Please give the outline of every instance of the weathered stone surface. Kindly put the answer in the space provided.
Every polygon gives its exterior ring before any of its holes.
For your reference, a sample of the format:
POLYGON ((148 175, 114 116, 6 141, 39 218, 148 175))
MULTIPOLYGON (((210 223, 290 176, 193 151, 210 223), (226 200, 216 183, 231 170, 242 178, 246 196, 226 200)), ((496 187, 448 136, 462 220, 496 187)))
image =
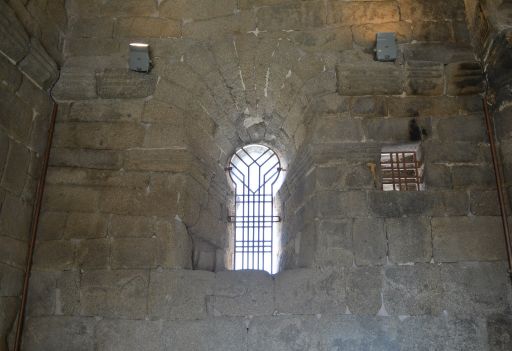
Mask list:
POLYGON ((134 215, 151 216, 166 217, 177 213, 178 207, 181 203, 177 199, 178 196, 177 191, 179 188, 174 187, 169 189, 164 189, 160 191, 154 191, 147 193, 143 189, 137 190, 118 188, 120 189, 110 189, 101 193, 100 210, 103 212, 121 215, 134 215))
POLYGON ((125 149, 137 147, 143 144, 145 130, 141 125, 133 123, 119 123, 111 124, 95 122, 87 123, 60 123, 56 125, 56 135, 54 141, 55 147, 70 148, 99 149, 125 149))
POLYGON ((479 337, 480 333, 485 333, 485 328, 480 320, 470 319, 456 319, 441 317, 419 316, 417 317, 407 317, 400 322, 398 326, 398 340, 403 349, 419 349, 426 347, 443 350, 470 350, 475 351, 487 348, 485 338, 479 337))
POLYGON ((512 136, 512 125, 510 119, 510 109, 504 106, 502 110, 498 110, 493 114, 496 133, 497 138, 506 144, 512 136))
POLYGON ((512 347, 512 317, 509 315, 494 315, 487 321, 487 330, 489 337, 489 344, 490 350, 495 351, 504 351, 512 347))
POLYGON ((184 320, 203 319, 207 317, 207 303, 211 302, 210 297, 213 293, 215 277, 215 273, 200 271, 192 271, 178 270, 174 271, 164 270, 155 270, 151 271, 148 300, 149 315, 151 319, 177 320, 184 320))
POLYGON ((338 271, 319 271, 308 269, 301 269, 297 270, 291 270, 282 272, 275 277, 275 289, 276 309, 278 313, 291 314, 340 314, 345 313, 345 281, 342 273, 338 271))
POLYGON ((369 188, 367 189, 374 188, 374 180, 367 164, 344 162, 338 165, 326 167, 320 167, 316 169, 317 186, 323 188, 341 190, 353 190, 369 188))
POLYGON ((1 42, 0 50, 7 58, 16 63, 20 61, 27 53, 29 48, 29 38, 21 23, 17 19, 16 15, 10 6, 5 2, 0 3, 0 11, 1 15, 0 22, 0 44, 1 42))
POLYGON ((99 18, 78 18, 73 20, 69 25, 69 33, 72 37, 85 38, 111 38, 113 31, 114 19, 106 17, 101 17, 99 18))
POLYGON ((19 302, 19 299, 15 297, 0 297, 0 346, 6 350, 8 346, 7 343, 7 339, 11 331, 15 321, 17 314, 19 302))
POLYGON ((183 121, 183 117, 185 114, 185 112, 177 107, 161 102, 157 100, 149 100, 144 106, 142 121, 148 123, 168 123, 174 125, 179 125, 183 121))
POLYGON ((286 30, 295 30, 322 26, 325 22, 326 10, 324 4, 316 2, 312 3, 304 2, 302 3, 293 3, 272 7, 263 7, 257 10, 257 14, 258 26, 265 30, 271 31, 286 30))
POLYGON ((157 253, 159 242, 154 238, 117 238, 112 243, 112 265, 114 269, 137 268, 155 268, 159 260, 157 253))
POLYGON ((445 82, 444 81, 444 67, 440 62, 408 61, 406 68, 406 93, 409 95, 443 95, 445 82))
POLYGON ((45 241, 37 243, 34 255, 34 267, 40 270, 59 271, 71 269, 75 263, 76 244, 70 241, 58 240, 53 240, 51 241, 45 241))
POLYGON ((0 263, 0 296, 17 296, 21 290, 23 281, 23 270, 21 269, 15 268, 7 264, 0 263))
POLYGON ((381 294, 383 283, 383 273, 380 267, 362 267, 358 268, 353 268, 347 272, 347 278, 346 299, 347 307, 352 314, 357 315, 376 315, 379 311, 382 305, 382 298, 381 294))
POLYGON ((392 97, 388 99, 389 115, 393 117, 434 117, 452 115, 456 115, 461 116, 476 113, 480 113, 482 109, 481 99, 477 96, 451 97, 416 97, 392 97))
POLYGON ((381 217, 401 217, 407 215, 422 215, 430 213, 433 203, 433 199, 431 195, 427 193, 421 192, 385 192, 379 191, 381 192, 369 192, 369 201, 370 209, 374 215, 381 217))
POLYGON ((109 239, 90 239, 81 241, 77 249, 77 264, 79 268, 86 269, 104 269, 108 267, 110 263, 109 259, 110 257, 111 245, 109 239))
POLYGON ((35 316, 61 315, 71 315, 78 312, 79 298, 79 273, 76 271, 56 272, 45 272, 33 271, 31 275, 31 290, 28 301, 27 310, 27 315, 32 317, 35 316))
POLYGON ((471 143, 487 142, 487 138, 484 118, 478 115, 478 116, 455 117, 445 118, 441 118, 436 121, 435 125, 439 139, 449 142, 473 142, 471 143), (454 133, 455 129, 458 132, 454 133))
POLYGON ((168 329, 164 329, 164 324, 160 321, 131 320, 115 319, 106 319, 98 322, 95 330, 96 332, 94 340, 96 349, 104 351, 108 350, 115 351, 127 350, 132 348, 143 351, 158 350, 162 350, 169 346, 165 344, 164 336, 172 331, 168 329))
POLYGON ((135 344, 141 350, 159 350, 169 346, 178 350, 206 350, 220 348, 231 351, 246 347, 252 351, 265 349, 276 350, 296 350, 317 347, 321 349, 345 348, 354 349, 373 349, 378 350, 411 349, 417 346, 426 345, 443 350, 445 345, 455 350, 467 349, 473 351, 480 350, 485 347, 483 340, 478 340, 478 334, 485 331, 485 326, 470 320, 458 320, 427 316, 407 318, 401 321, 395 318, 343 316, 274 316, 254 318, 249 324, 248 339, 244 320, 219 318, 214 321, 181 321, 164 323, 147 321, 119 321, 111 320, 101 321, 96 324, 98 346, 100 350, 123 350, 135 344))
POLYGON ((29 350, 39 350, 43 351, 62 350, 91 351, 95 349, 94 342, 94 332, 97 321, 92 318, 76 317, 65 317, 60 316, 56 317, 38 317, 28 318, 26 323, 23 343, 23 347, 29 350), (54 330, 59 330, 59 333, 55 333, 54 330))
POLYGON ((404 46, 404 58, 407 60, 411 60, 430 61, 441 62, 445 64, 460 62, 474 62, 474 54, 467 44, 460 45, 449 43, 431 43, 427 42, 425 43, 416 43, 404 46))
POLYGON ((67 167, 49 167, 47 177, 47 183, 57 185, 97 186, 108 186, 120 188, 142 189, 146 189, 150 181, 150 174, 145 172, 127 172, 123 170, 100 170, 83 168, 67 167))
POLYGON ((477 216, 496 216, 500 215, 500 211, 497 191, 494 190, 484 191, 475 190, 470 192, 470 207, 471 213, 477 216))
POLYGON ((389 258, 392 262, 400 264, 415 262, 429 262, 432 257, 432 244, 430 222, 430 218, 420 217, 412 217, 410 218, 386 219, 386 230, 389 248, 389 258))
POLYGON ((336 27, 332 28, 323 29, 325 28, 307 30, 296 32, 290 32, 291 40, 297 43, 307 51, 315 52, 322 51, 335 51, 351 49, 353 45, 352 38, 352 33, 347 27, 336 27))
MULTIPOLYGON (((164 268, 181 269, 192 269, 192 257, 195 250, 191 236, 187 228, 180 218, 176 218, 173 220, 161 220, 156 223, 156 235, 159 245, 157 253, 158 253, 158 264, 164 268)), ((221 266, 217 265, 217 269, 221 269, 221 266)))
POLYGON ((449 264, 441 264, 441 276, 443 284, 444 295, 443 302, 444 308, 450 314, 464 318, 468 316, 484 316, 496 313, 504 313, 509 309, 511 296, 510 285, 507 280, 502 278, 506 273, 506 266, 501 262, 494 263, 476 262, 469 263, 449 264))
POLYGON ((130 170, 158 171, 181 172, 187 169, 191 164, 193 159, 188 150, 180 149, 134 149, 126 151, 125 160, 125 169, 130 170))
POLYGON ((80 67, 70 67, 64 66, 61 70, 59 79, 52 91, 53 97, 58 101, 83 100, 93 99, 97 97, 96 78, 93 70, 86 70, 80 67))
POLYGON ((99 193, 97 190, 85 187, 78 187, 58 185, 52 185, 46 187, 44 199, 44 203, 45 209, 59 211, 75 211, 79 212, 84 211, 96 212, 99 204, 99 193))
POLYGON ((317 227, 317 235, 318 237, 316 241, 318 246, 316 254, 316 261, 320 266, 335 267, 349 267, 353 265, 354 261, 354 254, 352 228, 353 224, 352 220, 326 220, 320 222, 317 227))
POLYGON ((3 177, 0 183, 1 186, 11 191, 15 194, 20 194, 23 189, 27 175, 30 157, 29 151, 23 144, 11 141, 3 177))
POLYGON ((149 274, 147 270, 99 270, 86 272, 81 276, 80 295, 80 314, 86 316, 118 317, 132 319, 144 319, 147 313, 147 302, 149 274))
POLYGON ((356 142, 362 140, 362 134, 360 122, 357 120, 346 118, 348 119, 341 119, 337 117, 320 118, 316 122, 312 137, 313 142, 319 143, 350 142, 356 142))
POLYGON ((66 44, 65 52, 68 57, 105 57, 110 55, 113 56, 119 54, 121 50, 119 41, 109 38, 76 38, 66 44))
POLYGON ((332 0, 328 2, 328 24, 339 23, 345 25, 376 23, 397 22, 400 18, 400 12, 397 4, 393 1, 370 2, 366 4, 359 2, 350 2, 339 0, 332 0))
POLYGON ((373 63, 369 62, 365 65, 359 64, 341 64, 336 66, 338 83, 337 88, 340 95, 354 96, 361 95, 400 95, 403 91, 403 72, 399 67, 391 63, 373 63))
POLYGON ((18 96, 5 90, 3 92, 3 97, 0 101, 0 106, 3 112, 0 116, 0 126, 2 126, 8 135, 25 144, 28 144, 30 137, 30 132, 34 117, 34 110, 29 103, 25 102, 18 96))
POLYGON ((454 188, 459 188, 465 189, 470 188, 490 189, 494 188, 495 184, 495 178, 493 170, 491 165, 487 164, 482 166, 474 165, 468 165, 454 166, 452 169, 452 176, 453 184, 454 188))
POLYGON ((110 234, 115 237, 152 237, 156 232, 154 220, 149 217, 123 216, 112 216, 110 226, 110 234))
POLYGON ((428 184, 429 189, 451 189, 452 187, 451 171, 450 167, 446 165, 430 164, 428 168, 425 169, 424 174, 424 180, 425 184, 428 184))
POLYGON ((140 73, 121 69, 106 69, 105 71, 97 75, 96 79, 97 83, 97 90, 98 96, 108 99, 117 98, 123 99, 138 98, 143 98, 152 95, 155 90, 157 79, 153 74, 140 73))
POLYGON ((0 57, 0 79, 4 84, 4 89, 8 89, 10 91, 14 93, 19 87, 22 81, 22 76, 18 69, 15 68, 17 67, 10 62, 4 57, 0 57))
POLYGON ((49 89, 54 84, 58 77, 58 69, 57 65, 51 57, 47 53, 39 41, 35 39, 31 39, 30 46, 30 50, 28 54, 19 64, 19 69, 25 74, 31 78, 31 80, 44 90, 49 89))
POLYGON ((127 18, 120 18, 117 22, 116 20, 114 35, 121 37, 138 38, 142 37, 147 38, 160 38, 181 37, 181 22, 159 18, 145 17, 129 17, 127 18))
POLYGON ((207 0, 166 0, 159 4, 159 10, 160 16, 167 18, 171 18, 179 20, 198 20, 219 17, 233 14, 237 5, 235 0, 224 0, 212 2, 207 0))
POLYGON ((15 197, 11 195, 6 195, 2 207, 0 214, 0 234, 21 240, 28 241, 32 214, 32 207, 30 204, 23 202, 21 198, 15 197))
POLYGON ((0 263, 4 263, 10 265, 14 267, 19 268, 23 267, 26 261, 27 245, 25 241, 22 241, 3 236, 0 236, 0 263))
POLYGON ((218 314, 228 316, 270 315, 274 312, 273 289, 273 283, 272 278, 267 272, 259 271, 226 271, 217 273, 215 279, 212 308, 214 315, 218 314))
MULTIPOLYGON (((475 143, 461 142, 440 142, 432 140, 431 141, 422 142, 423 151, 424 149, 425 160, 429 163, 465 163, 472 162, 480 158, 478 147, 473 144, 475 143)), ((426 178, 431 177, 427 174, 433 165, 431 164, 425 170, 426 174, 426 178)), ((440 182, 439 177, 433 181, 436 182, 440 182)), ((451 178, 448 184, 452 183, 451 178)), ((427 184, 431 184, 431 182, 427 182, 427 184)))
POLYGON ((7 159, 9 151, 9 146, 10 138, 4 133, 0 133, 0 178, 2 177, 4 169, 5 169, 7 159))
POLYGON ((464 216, 469 215, 469 199, 468 194, 463 191, 441 191, 439 192, 432 193, 433 200, 436 205, 432 209, 430 213, 425 213, 425 215, 431 214, 433 216, 464 216))
POLYGON ((71 149, 65 148, 54 148, 52 151, 49 164, 52 166, 73 167, 79 167, 95 169, 120 169, 122 165, 121 155, 118 151, 108 150, 71 149))
POLYGON ((186 132, 185 126, 182 124, 150 124, 146 129, 144 138, 143 147, 148 148, 173 148, 186 147, 187 143, 186 132))
POLYGON ((153 15, 157 9, 157 4, 150 0, 115 0, 107 2, 103 2, 102 0, 94 0, 90 1, 86 0, 79 0, 73 2, 71 9, 82 17, 86 18, 106 16, 114 17, 115 16, 146 16, 153 15))
POLYGON ((302 316, 269 316, 256 318, 252 321, 249 328, 248 343, 248 349, 252 351, 266 349, 279 351, 300 350, 306 350, 314 347, 316 339, 314 338, 316 329, 313 329, 313 324, 318 322, 310 317, 302 316))
POLYGON ((70 213, 67 219, 64 232, 64 237, 72 239, 93 239, 106 237, 107 233, 107 227, 108 219, 103 215, 96 213, 70 213))
POLYGON ((386 235, 384 227, 384 223, 382 219, 364 218, 354 220, 353 234, 354 248, 355 264, 359 266, 368 265, 380 265, 385 264, 387 255, 387 248, 386 235))
POLYGON ((464 8, 462 1, 458 0, 447 3, 447 2, 436 0, 428 2, 419 2, 407 0, 399 0, 400 10, 401 8, 401 14, 404 19, 414 20, 421 19, 425 20, 456 19, 464 19, 464 8))
POLYGON ((188 322, 180 321, 171 322, 163 324, 165 329, 172 331, 167 333, 164 338, 165 344, 176 350, 213 350, 218 348, 229 351, 236 351, 246 346, 247 342, 247 325, 246 320, 239 318, 229 318, 221 317, 219 318, 188 322))
POLYGON ((140 121, 145 102, 144 100, 131 99, 129 100, 100 100, 80 101, 72 103, 68 114, 58 117, 59 122, 69 121, 76 122, 131 122, 140 121))
POLYGON ((475 351, 484 347, 484 341, 479 339, 475 333, 482 332, 482 327, 478 323, 462 320, 448 320, 437 317, 409 317, 402 320, 388 317, 365 317, 348 315, 346 316, 279 316, 255 318, 249 326, 249 350, 253 351, 262 349, 283 350, 323 349, 328 350, 342 349, 353 350, 384 350, 413 349, 427 345, 432 348, 443 350, 445 344, 455 349, 461 345, 475 351))
POLYGON ((363 97, 353 97, 350 104, 351 108, 351 113, 353 117, 383 117, 388 115, 387 106, 384 98, 379 96, 365 96, 363 97))
POLYGON ((427 264, 416 264, 408 266, 394 266, 385 268, 384 299, 384 304, 387 312, 394 316, 405 315, 439 315, 442 311, 442 300, 443 294, 440 269, 437 265, 427 264))
POLYGON ((347 191, 341 192, 325 191, 323 192, 318 192, 315 196, 316 206, 316 210, 319 216, 324 217, 340 217, 344 218, 359 217, 366 217, 368 214, 368 207, 366 193, 359 191, 347 191))
POLYGON ((505 258, 505 248, 501 225, 498 217, 453 217, 449 218, 432 218, 433 249, 434 260, 441 262, 478 261, 500 260, 505 258))
MULTIPOLYGON (((363 121, 364 134, 366 139, 374 141, 392 143, 405 143, 409 142, 409 120, 405 118, 368 118, 363 121)), ((418 119, 418 125, 425 129, 430 136, 431 132, 430 120, 421 118, 423 119, 418 119)))
POLYGON ((195 21, 184 23, 182 31, 182 36, 185 38, 190 38, 206 40, 211 40, 231 34, 235 34, 246 33, 252 30, 256 27, 256 20, 252 13, 242 12, 234 13, 233 15, 229 16, 214 18, 202 21, 195 21))
POLYGON ((459 95, 480 94, 484 88, 484 81, 480 64, 476 62, 465 62, 463 63, 458 63, 448 64, 446 68, 447 80, 447 94, 452 96, 459 95))
POLYGON ((452 23, 448 21, 417 21, 414 26, 412 34, 412 38, 414 41, 425 42, 453 42, 454 40, 452 32, 452 23))

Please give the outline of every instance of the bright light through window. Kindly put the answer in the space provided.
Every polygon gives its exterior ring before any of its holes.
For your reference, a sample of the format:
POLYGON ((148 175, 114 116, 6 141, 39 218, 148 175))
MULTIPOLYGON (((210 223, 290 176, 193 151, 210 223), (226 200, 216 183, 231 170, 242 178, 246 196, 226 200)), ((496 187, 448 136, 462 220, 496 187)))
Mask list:
POLYGON ((229 174, 235 186, 235 214, 229 218, 234 224, 235 233, 233 269, 238 270, 246 269, 265 270, 272 274, 276 272, 278 267, 278 256, 279 252, 277 226, 280 218, 276 213, 274 202, 275 195, 282 181, 280 175, 282 169, 279 159, 272 149, 262 145, 249 145, 242 148, 232 157, 229 168, 229 174))

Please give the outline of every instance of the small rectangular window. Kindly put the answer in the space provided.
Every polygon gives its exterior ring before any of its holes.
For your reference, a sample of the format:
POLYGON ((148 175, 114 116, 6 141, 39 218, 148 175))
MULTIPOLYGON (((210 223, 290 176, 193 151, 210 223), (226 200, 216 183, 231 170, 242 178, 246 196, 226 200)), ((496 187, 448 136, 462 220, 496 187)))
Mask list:
POLYGON ((423 175, 424 166, 421 160, 421 152, 419 143, 407 144, 395 146, 384 147, 381 152, 381 162, 380 160, 382 190, 387 191, 419 191, 424 190, 423 175))

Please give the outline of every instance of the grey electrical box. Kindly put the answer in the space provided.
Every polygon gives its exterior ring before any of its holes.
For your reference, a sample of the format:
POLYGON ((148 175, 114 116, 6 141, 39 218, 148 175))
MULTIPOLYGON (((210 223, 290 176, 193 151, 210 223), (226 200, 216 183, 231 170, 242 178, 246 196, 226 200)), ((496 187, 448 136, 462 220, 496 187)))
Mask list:
POLYGON ((130 51, 129 56, 129 68, 134 71, 141 72, 149 72, 151 68, 151 62, 149 54, 149 45, 141 43, 132 43, 129 47, 130 51))
POLYGON ((398 51, 396 40, 396 34, 392 32, 381 32, 377 33, 376 56, 377 61, 382 61, 386 62, 390 61, 394 61, 397 59, 398 51))

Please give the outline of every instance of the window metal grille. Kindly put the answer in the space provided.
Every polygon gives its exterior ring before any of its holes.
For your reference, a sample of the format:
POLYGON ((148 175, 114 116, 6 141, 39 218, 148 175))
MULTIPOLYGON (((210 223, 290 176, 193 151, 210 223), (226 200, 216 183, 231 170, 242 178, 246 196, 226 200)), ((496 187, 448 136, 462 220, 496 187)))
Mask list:
POLYGON ((398 151, 396 152, 381 152, 381 170, 382 190, 387 191, 418 191, 423 190, 423 166, 421 160, 420 162, 416 151, 398 151))
POLYGON ((277 190, 279 177, 282 170, 279 158, 270 148, 260 145, 249 145, 242 148, 233 156, 227 169, 235 187, 235 214, 228 216, 228 220, 234 224, 234 250, 233 269, 237 270, 244 269, 265 270, 271 273, 276 271, 276 255, 275 224, 280 221, 280 217, 276 215, 274 205, 274 197, 277 190))

